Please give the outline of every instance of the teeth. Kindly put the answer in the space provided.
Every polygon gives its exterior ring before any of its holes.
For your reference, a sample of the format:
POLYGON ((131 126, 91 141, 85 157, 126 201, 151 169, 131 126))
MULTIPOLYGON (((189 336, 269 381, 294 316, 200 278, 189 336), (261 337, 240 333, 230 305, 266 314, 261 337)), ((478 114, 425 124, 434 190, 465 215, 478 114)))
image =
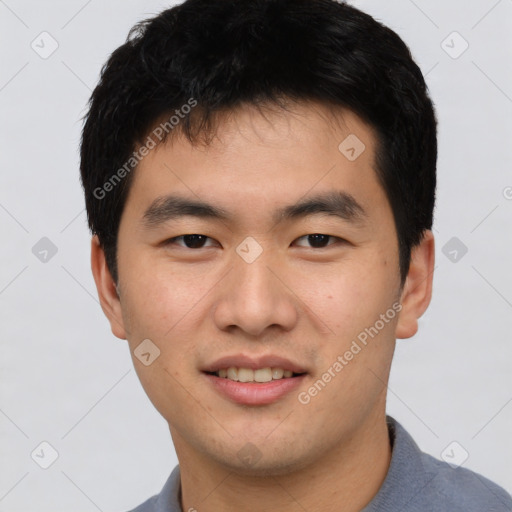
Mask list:
POLYGON ((234 381, 245 382, 257 382, 261 383, 292 377, 293 373, 291 370, 285 370, 281 368, 272 368, 268 367, 255 370, 247 368, 242 368, 230 367, 226 369, 221 369, 215 373, 216 375, 222 378, 227 378, 234 381))
POLYGON ((272 378, 277 380, 278 379, 282 378, 284 374, 284 370, 281 368, 273 368, 272 371, 272 378))
POLYGON ((239 368, 238 371, 238 379, 236 379, 240 382, 249 382, 254 381, 254 371, 251 369, 239 368))
POLYGON ((257 382, 262 382, 260 383, 272 381, 273 377, 271 368, 264 368, 262 369, 258 369, 253 372, 254 376, 254 380, 257 382))
POLYGON ((227 378, 234 381, 238 381, 238 372, 237 368, 233 367, 231 367, 227 369, 227 378))

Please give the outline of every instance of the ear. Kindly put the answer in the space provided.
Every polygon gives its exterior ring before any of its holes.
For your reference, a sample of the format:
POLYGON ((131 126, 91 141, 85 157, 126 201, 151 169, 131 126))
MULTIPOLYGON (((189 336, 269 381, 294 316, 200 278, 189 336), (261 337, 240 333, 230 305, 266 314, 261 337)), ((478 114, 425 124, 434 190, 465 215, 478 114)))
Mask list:
POLYGON ((127 338, 123 320, 120 299, 117 292, 115 283, 108 268, 105 256, 104 251, 99 242, 97 235, 93 235, 91 242, 91 267, 95 282, 101 306, 103 311, 110 323, 112 332, 118 338, 123 339, 127 338))
POLYGON ((435 246, 433 234, 431 230, 425 230, 423 237, 419 245, 412 248, 410 266, 401 295, 402 310, 400 312, 396 330, 396 338, 411 338, 418 331, 418 320, 426 310, 429 305, 431 300, 434 264, 435 258, 435 246))

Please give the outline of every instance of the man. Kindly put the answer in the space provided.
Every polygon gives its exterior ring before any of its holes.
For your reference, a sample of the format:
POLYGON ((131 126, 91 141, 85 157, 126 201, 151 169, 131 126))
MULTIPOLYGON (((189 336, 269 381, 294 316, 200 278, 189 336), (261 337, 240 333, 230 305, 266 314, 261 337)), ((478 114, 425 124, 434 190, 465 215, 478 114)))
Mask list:
POLYGON ((469 470, 454 468, 423 453, 399 423, 385 413, 386 390, 396 339, 413 337, 431 298, 434 251, 432 224, 436 177, 436 118, 422 74, 399 36, 357 9, 331 0, 188 0, 133 28, 127 42, 113 53, 92 96, 81 145, 81 172, 92 239, 92 268, 102 307, 116 337, 128 340, 136 371, 152 403, 167 421, 179 461, 161 492, 136 508, 136 512, 217 511, 512 511, 512 498, 497 485, 469 470))

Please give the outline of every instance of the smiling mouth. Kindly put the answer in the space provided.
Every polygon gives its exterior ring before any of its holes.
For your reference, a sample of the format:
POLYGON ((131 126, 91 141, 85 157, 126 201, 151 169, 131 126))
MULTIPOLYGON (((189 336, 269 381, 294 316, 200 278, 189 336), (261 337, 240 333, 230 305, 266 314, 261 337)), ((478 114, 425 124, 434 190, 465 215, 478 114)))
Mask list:
POLYGON ((254 370, 249 368, 235 367, 229 367, 210 372, 204 372, 210 375, 237 382, 248 383, 263 383, 270 382, 274 380, 279 380, 298 377, 306 373, 295 373, 290 370, 285 370, 282 368, 274 367, 276 368, 267 367, 254 370))

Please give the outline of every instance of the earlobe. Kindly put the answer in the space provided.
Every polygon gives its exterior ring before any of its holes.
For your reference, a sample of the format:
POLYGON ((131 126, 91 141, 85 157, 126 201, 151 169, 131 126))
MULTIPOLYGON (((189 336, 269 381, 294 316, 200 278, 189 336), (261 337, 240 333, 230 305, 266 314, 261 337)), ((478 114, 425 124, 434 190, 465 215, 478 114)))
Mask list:
POLYGON ((117 289, 107 265, 104 251, 99 242, 97 235, 93 235, 91 242, 91 267, 102 309, 110 323, 112 332, 117 337, 121 339, 126 339, 126 330, 124 326, 120 301, 117 289))
POLYGON ((420 243, 416 246, 412 248, 410 265, 406 280, 402 291, 401 298, 402 309, 398 321, 396 331, 396 338, 411 338, 418 331, 418 320, 423 314, 429 306, 431 300, 434 264, 435 260, 435 246, 433 234, 431 230, 426 230, 420 243))

